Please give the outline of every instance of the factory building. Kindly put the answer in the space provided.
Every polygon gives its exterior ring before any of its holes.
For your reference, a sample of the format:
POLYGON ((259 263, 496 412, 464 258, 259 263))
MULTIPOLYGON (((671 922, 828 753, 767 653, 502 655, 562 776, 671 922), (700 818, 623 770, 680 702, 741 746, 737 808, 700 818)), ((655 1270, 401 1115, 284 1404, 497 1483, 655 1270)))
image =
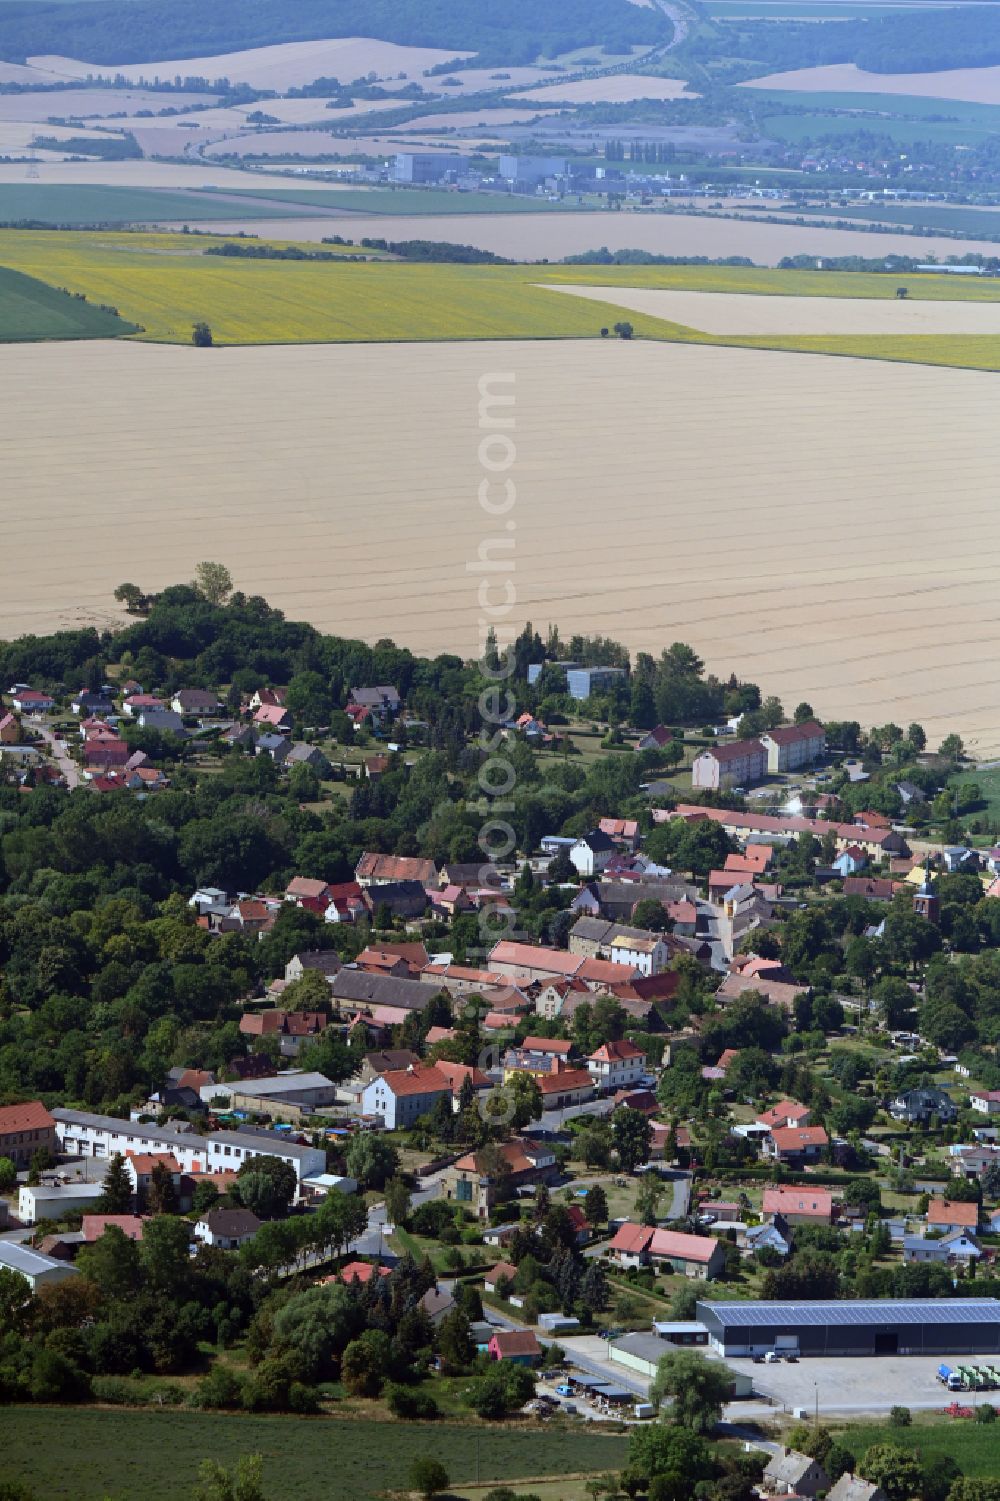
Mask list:
POLYGON ((710 1345, 726 1357, 745 1357, 773 1350, 809 1357, 831 1356, 1000 1354, 1000 1299, 941 1299, 915 1300, 853 1300, 807 1303, 781 1302, 697 1303, 697 1319, 707 1328, 710 1345))

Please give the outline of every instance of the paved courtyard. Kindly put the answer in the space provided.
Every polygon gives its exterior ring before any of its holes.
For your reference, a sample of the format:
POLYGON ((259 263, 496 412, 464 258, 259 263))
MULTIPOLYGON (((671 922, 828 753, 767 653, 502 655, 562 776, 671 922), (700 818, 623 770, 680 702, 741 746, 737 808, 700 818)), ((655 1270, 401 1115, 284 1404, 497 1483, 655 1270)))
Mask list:
MULTIPOLYGON (((811 1416, 818 1402, 820 1416, 836 1413, 881 1413, 898 1404, 916 1409, 944 1408, 955 1399, 969 1405, 992 1400, 1000 1404, 1000 1392, 970 1392, 950 1393, 935 1379, 938 1364, 987 1366, 991 1362, 988 1356, 921 1356, 835 1357, 801 1357, 797 1363, 758 1364, 746 1359, 729 1358, 726 1363, 736 1370, 752 1375, 755 1393, 771 1397, 787 1409, 806 1408, 811 1416)), ((730 1406, 728 1415, 737 1417, 742 1403, 730 1406)), ((994 1360, 1000 1370, 1000 1356, 994 1360)))

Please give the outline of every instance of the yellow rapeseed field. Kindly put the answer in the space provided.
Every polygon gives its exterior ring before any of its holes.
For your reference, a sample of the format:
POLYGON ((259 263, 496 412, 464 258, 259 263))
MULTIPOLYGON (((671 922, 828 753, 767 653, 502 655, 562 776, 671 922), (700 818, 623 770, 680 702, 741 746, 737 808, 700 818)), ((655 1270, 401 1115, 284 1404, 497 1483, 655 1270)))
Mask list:
MULTIPOLYGON (((388 260, 347 264, 254 260, 204 255, 210 237, 164 233, 0 230, 0 264, 116 307, 124 318, 141 326, 140 339, 172 343, 188 343, 194 322, 208 321, 218 344, 429 341, 529 338, 598 338, 600 329, 627 318, 638 336, 680 342, 808 352, 989 370, 1000 369, 1000 337, 985 335, 713 335, 601 301, 586 301, 547 292, 544 283, 830 298, 893 298, 898 280, 884 275, 705 266, 470 266, 454 264, 411 264, 388 260)), ((1000 301, 1000 282, 938 275, 906 275, 911 299, 941 301, 1000 301)))

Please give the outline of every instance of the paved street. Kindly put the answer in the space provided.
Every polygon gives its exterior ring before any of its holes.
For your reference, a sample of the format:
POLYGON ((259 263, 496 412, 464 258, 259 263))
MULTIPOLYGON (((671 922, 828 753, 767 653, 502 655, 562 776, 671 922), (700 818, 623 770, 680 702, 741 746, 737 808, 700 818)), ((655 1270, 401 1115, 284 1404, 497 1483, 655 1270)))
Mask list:
POLYGON ((66 741, 57 737, 50 729, 34 720, 32 726, 44 741, 61 774, 65 777, 68 789, 72 790, 80 785, 80 770, 77 764, 70 758, 66 741))

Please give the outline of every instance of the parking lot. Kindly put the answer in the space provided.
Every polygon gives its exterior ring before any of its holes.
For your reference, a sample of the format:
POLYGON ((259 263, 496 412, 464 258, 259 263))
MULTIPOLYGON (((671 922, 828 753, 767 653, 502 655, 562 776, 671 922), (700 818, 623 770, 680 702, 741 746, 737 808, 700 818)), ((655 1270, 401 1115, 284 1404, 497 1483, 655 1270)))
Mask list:
MULTIPOLYGON (((771 1397, 787 1409, 804 1408, 812 1416, 818 1402, 819 1414, 884 1413, 895 1404, 917 1409, 943 1409, 955 1400, 969 1406, 991 1401, 1000 1406, 1000 1392, 948 1392, 936 1379, 937 1366, 942 1363, 951 1366, 1000 1364, 1000 1357, 934 1356, 834 1357, 800 1357, 796 1364, 757 1364, 748 1359, 727 1358, 727 1366, 752 1376, 756 1393, 771 1397)), ((737 1413, 738 1405, 729 1410, 737 1413)))

